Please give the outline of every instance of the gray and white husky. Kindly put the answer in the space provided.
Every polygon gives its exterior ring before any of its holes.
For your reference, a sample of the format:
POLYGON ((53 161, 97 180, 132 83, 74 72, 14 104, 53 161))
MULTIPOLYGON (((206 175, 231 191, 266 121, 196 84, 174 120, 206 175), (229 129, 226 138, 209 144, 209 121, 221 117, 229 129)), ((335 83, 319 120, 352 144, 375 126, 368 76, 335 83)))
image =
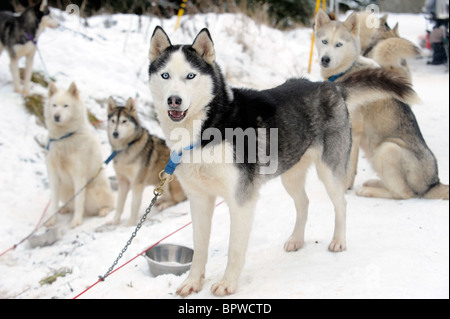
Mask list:
POLYGON ((14 90, 18 93, 29 94, 29 87, 32 74, 33 61, 37 48, 37 44, 38 38, 46 27, 55 28, 58 26, 58 22, 50 16, 50 12, 47 6, 47 0, 41 0, 39 3, 26 9, 26 10, 18 16, 12 12, 6 11, 0 11, 0 55, 5 48, 8 53, 10 58, 10 66, 13 79, 14 90), (24 86, 22 91, 20 87, 20 74, 18 64, 19 59, 26 56, 26 65, 24 79, 24 86))
MULTIPOLYGON (((115 155, 113 163, 118 182, 118 192, 116 214, 111 224, 119 224, 129 190, 131 189, 132 195, 131 214, 128 222, 128 226, 135 225, 138 219, 138 215, 142 200, 142 197, 145 187, 149 185, 157 185, 160 183, 159 174, 162 171, 170 156, 170 151, 167 147, 164 141, 155 136, 151 135, 148 130, 141 125, 138 116, 136 106, 132 98, 129 99, 124 107, 118 106, 113 98, 108 98, 108 123, 107 130, 110 143, 115 155)), ((156 203, 159 209, 163 210, 187 199, 178 181, 174 180, 170 185, 166 185, 163 198, 156 203)))
POLYGON ((294 199, 297 212, 297 220, 292 234, 284 246, 286 251, 295 251, 303 247, 305 226, 308 210, 308 200, 305 190, 306 171, 313 162, 316 166, 318 174, 325 186, 336 212, 334 236, 329 247, 329 251, 338 252, 346 250, 346 202, 345 198, 347 173, 351 148, 351 126, 346 103, 351 107, 363 101, 359 96, 387 96, 394 95, 401 99, 408 98, 415 95, 407 82, 396 86, 396 93, 391 90, 392 76, 381 70, 372 71, 372 81, 359 81, 363 74, 355 74, 345 82, 337 84, 322 82, 315 83, 304 79, 293 79, 278 87, 262 91, 232 88, 226 84, 223 74, 215 60, 216 55, 211 35, 207 29, 203 29, 197 36, 192 45, 172 45, 169 38, 162 28, 157 27, 151 39, 150 56, 150 86, 159 120, 168 145, 175 152, 181 152, 181 161, 176 169, 176 173, 190 201, 193 224, 195 254, 189 276, 176 292, 183 297, 201 290, 207 259, 212 217, 216 197, 222 197, 229 206, 231 217, 231 227, 227 266, 223 278, 211 287, 212 293, 221 296, 235 293, 243 266, 259 188, 268 179, 280 176, 287 191, 294 199))

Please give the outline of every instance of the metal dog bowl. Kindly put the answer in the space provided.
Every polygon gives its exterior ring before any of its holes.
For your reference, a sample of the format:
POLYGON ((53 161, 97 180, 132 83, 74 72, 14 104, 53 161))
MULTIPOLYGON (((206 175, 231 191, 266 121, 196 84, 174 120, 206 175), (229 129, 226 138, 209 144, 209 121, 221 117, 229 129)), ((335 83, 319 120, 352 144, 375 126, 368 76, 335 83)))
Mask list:
POLYGON ((155 276, 166 274, 173 274, 178 276, 188 271, 191 266, 194 251, 190 248, 178 245, 170 244, 160 244, 147 251, 144 256, 148 263, 151 273, 155 276))
POLYGON ((60 233, 58 228, 48 228, 46 229, 38 232, 34 234, 28 239, 29 243, 32 248, 40 247, 44 247, 52 245, 60 238, 60 233))

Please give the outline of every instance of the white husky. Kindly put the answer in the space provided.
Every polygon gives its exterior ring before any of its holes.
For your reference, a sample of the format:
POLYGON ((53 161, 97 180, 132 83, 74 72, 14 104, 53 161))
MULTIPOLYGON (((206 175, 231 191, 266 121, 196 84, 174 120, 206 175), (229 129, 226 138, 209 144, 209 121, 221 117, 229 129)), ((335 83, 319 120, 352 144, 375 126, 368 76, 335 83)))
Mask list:
MULTIPOLYGON (((73 82, 67 91, 58 89, 52 82, 49 88, 49 99, 44 111, 46 124, 49 132, 46 157, 52 200, 49 212, 57 212, 61 201, 65 203, 73 197, 75 193, 80 192, 68 207, 75 213, 70 226, 76 227, 82 224, 84 214, 105 216, 113 209, 114 197, 106 177, 103 171, 84 189, 90 180, 96 176, 102 166, 102 156, 99 143, 89 124, 85 108, 80 98, 77 86, 73 82)), ((56 223, 56 216, 48 222, 47 227, 56 223)))

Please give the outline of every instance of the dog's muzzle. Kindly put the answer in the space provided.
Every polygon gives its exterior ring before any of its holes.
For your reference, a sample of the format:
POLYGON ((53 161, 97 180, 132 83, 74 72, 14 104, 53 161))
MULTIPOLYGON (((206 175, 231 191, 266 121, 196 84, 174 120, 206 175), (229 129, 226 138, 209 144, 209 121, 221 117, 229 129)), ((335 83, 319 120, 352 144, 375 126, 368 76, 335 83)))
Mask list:
POLYGON ((330 57, 326 56, 323 56, 321 60, 321 63, 323 67, 327 68, 329 65, 331 61, 330 57))
POLYGON ((183 120, 184 120, 187 115, 189 110, 188 109, 184 111, 180 110, 183 101, 182 100, 179 96, 170 96, 167 101, 169 108, 168 114, 171 120, 175 122, 179 122, 183 120))

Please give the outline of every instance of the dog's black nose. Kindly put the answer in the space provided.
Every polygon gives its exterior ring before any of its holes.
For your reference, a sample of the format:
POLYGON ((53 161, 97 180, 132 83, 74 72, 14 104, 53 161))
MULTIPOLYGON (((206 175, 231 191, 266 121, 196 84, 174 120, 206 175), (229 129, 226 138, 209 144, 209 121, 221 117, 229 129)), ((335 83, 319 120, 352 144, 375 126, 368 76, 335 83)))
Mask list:
POLYGON ((119 137, 119 133, 117 132, 113 132, 113 137, 117 139, 119 137))
POLYGON ((328 56, 324 56, 324 58, 323 56, 321 60, 322 64, 322 65, 326 66, 327 65, 331 62, 331 60, 328 56))
POLYGON ((178 108, 180 107, 182 103, 182 99, 178 96, 172 96, 170 97, 169 97, 167 102, 168 102, 169 107, 174 108, 178 108))
POLYGON ((54 121, 56 122, 60 122, 60 116, 61 115, 57 114, 55 115, 54 116, 54 121))

